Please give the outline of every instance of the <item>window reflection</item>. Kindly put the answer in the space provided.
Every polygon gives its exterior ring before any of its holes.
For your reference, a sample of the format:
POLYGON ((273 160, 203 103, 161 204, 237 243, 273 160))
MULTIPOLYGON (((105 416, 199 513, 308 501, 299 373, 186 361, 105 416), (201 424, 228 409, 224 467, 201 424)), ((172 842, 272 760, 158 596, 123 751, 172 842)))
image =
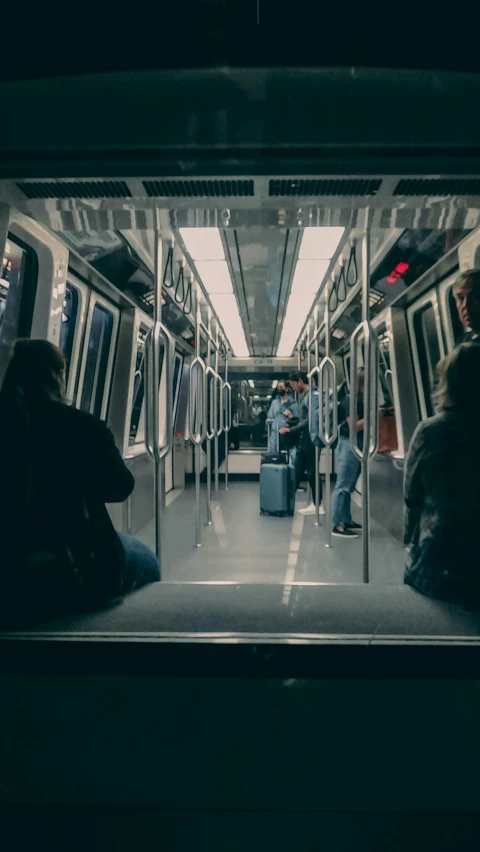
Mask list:
POLYGON ((114 316, 110 311, 99 304, 96 304, 93 311, 88 347, 80 409, 93 413, 96 417, 101 417, 110 350, 112 339, 114 316))

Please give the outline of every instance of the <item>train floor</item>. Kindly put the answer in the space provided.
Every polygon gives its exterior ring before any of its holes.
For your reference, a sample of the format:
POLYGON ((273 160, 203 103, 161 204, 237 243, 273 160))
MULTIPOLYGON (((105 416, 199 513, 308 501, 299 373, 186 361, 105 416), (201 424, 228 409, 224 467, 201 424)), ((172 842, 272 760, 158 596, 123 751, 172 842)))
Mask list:
MULTIPOLYGON (((363 577, 362 538, 347 540, 332 538, 332 548, 325 548, 325 519, 320 517, 320 527, 315 526, 315 518, 295 513, 294 517, 279 518, 259 515, 259 483, 249 481, 232 481, 227 492, 220 482, 218 502, 212 485, 212 526, 206 526, 206 485, 202 486, 202 547, 194 547, 195 488, 189 486, 169 503, 164 514, 162 579, 173 582, 304 583, 362 583, 363 577)), ((401 544, 373 517, 371 523, 370 583, 402 583, 405 557, 401 544)), ((152 521, 137 533, 137 537, 153 548, 154 544, 154 526, 152 521)), ((352 517, 361 522, 361 508, 352 502, 352 517)), ((307 504, 306 494, 298 493, 296 510, 307 504)))

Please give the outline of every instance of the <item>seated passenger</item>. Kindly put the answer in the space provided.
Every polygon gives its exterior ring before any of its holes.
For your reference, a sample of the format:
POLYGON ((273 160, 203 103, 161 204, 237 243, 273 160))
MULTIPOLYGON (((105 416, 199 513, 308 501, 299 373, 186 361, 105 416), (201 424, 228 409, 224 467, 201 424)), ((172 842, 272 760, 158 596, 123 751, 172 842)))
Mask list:
POLYGON ((65 400, 65 359, 60 349, 45 340, 21 340, 16 343, 0 392, 0 429, 4 451, 1 470, 2 510, 0 517, 0 539, 3 600, 8 608, 21 596, 22 607, 32 603, 38 612, 51 605, 53 609, 102 602, 159 579, 159 569, 156 557, 145 545, 128 535, 115 531, 104 503, 125 501, 134 489, 134 478, 124 463, 107 426, 95 417, 68 405, 65 400))
MULTIPOLYGON (((338 407, 338 441, 335 453, 337 476, 332 502, 333 528, 332 534, 337 537, 346 538, 358 538, 361 525, 353 521, 351 515, 351 497, 360 473, 361 465, 350 445, 350 396, 345 394, 338 407)), ((359 448, 363 447, 364 411, 363 393, 364 387, 364 370, 360 367, 357 377, 358 394, 357 399, 357 439, 359 448)))
POLYGON ((443 600, 457 603, 480 600, 480 394, 478 390, 480 371, 480 346, 464 342, 439 364, 440 383, 436 394, 440 412, 419 424, 413 437, 406 465, 404 491, 406 508, 404 542, 408 552, 405 582, 424 594, 443 600))

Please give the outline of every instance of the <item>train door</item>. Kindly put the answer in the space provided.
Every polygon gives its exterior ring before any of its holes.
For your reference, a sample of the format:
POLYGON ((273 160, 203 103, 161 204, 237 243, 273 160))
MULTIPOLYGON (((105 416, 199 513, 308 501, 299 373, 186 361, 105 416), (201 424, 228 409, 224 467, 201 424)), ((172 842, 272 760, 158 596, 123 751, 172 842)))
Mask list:
POLYGON ((445 348, 442 331, 438 297, 436 292, 430 292, 407 309, 408 324, 418 399, 422 420, 434 414, 433 395, 437 375, 436 370, 437 364, 445 355, 445 348))
POLYGON ((69 274, 66 286, 60 333, 60 340, 59 345, 65 355, 66 363, 67 398, 75 405, 77 404, 77 389, 81 359, 82 346, 85 332, 85 325, 89 300, 89 289, 73 275, 69 274))
POLYGON ((29 337, 31 331, 38 273, 38 262, 37 255, 34 249, 22 240, 9 233, 5 243, 0 276, 0 358, 2 370, 6 367, 12 344, 19 337, 29 337))
POLYGON ((91 294, 87 317, 85 335, 85 343, 79 379, 77 397, 77 406, 82 410, 87 411, 102 419, 106 419, 119 321, 119 312, 118 308, 98 294, 91 294))
MULTIPOLYGON (((184 356, 180 352, 176 351, 174 360, 173 383, 173 423, 176 424, 176 420, 178 407, 178 403, 184 356)), ((174 488, 174 450, 173 447, 166 457, 165 462, 165 494, 169 493, 174 488)), ((162 371, 162 382, 165 386, 165 380, 164 371, 162 371)), ((161 395, 166 392, 165 388, 161 386, 161 395)))

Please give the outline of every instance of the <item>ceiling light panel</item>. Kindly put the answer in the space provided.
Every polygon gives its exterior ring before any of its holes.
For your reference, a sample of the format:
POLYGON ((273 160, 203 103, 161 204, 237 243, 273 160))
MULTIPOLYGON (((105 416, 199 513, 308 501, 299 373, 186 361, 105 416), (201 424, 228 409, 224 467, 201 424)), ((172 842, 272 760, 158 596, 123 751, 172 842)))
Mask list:
POLYGON ((224 260, 225 256, 222 242, 219 230, 216 228, 181 228, 180 233, 187 250, 194 261, 201 260, 208 261, 224 260))
POLYGON ((249 387, 253 389, 255 387, 255 383, 254 382, 252 379, 249 379, 248 382, 249 387))
POLYGON ((235 296, 232 292, 231 294, 212 294, 210 298, 213 307, 220 321, 234 353, 238 357, 246 357, 250 354, 246 342, 243 327, 235 296))
POLYGON ((300 297, 305 294, 316 294, 321 286, 329 266, 330 261, 325 258, 320 260, 298 260, 295 269, 291 290, 291 294, 300 297))
POLYGON ((322 259, 330 260, 334 256, 345 229, 342 227, 308 227, 304 229, 299 252, 299 259, 305 260, 322 259))
POLYGON ((220 260, 216 261, 196 261, 195 265, 199 275, 206 290, 209 295, 216 294, 233 294, 233 287, 229 271, 228 266, 225 260, 220 260))

